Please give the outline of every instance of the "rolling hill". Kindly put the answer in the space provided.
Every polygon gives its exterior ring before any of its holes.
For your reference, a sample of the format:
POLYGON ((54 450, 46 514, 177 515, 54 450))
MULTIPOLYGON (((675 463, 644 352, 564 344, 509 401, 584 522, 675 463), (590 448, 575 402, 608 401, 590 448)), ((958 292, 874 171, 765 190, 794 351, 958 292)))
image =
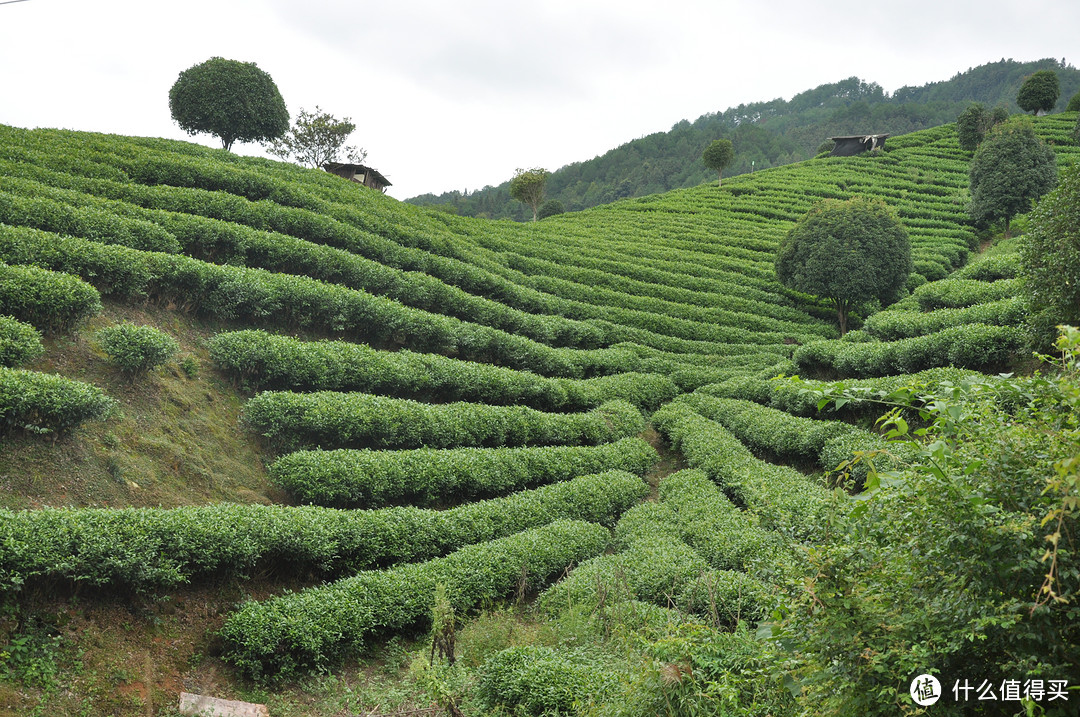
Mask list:
MULTIPOLYGON (((966 221, 968 155, 949 124, 891 138, 886 151, 847 158, 819 158, 704 185, 621 201, 531 224, 466 218, 405 204, 319 171, 161 139, 0 127, 0 310, 12 320, 0 325, 1 587, 5 603, 0 704, 17 714, 168 714, 180 689, 269 702, 277 713, 333 714, 427 708, 441 688, 491 708, 528 701, 508 686, 522 670, 555 676, 537 705, 566 707, 588 693, 599 710, 640 672, 685 663, 661 654, 664 644, 737 673, 739 704, 796 713, 792 696, 750 665, 764 659, 746 627, 767 615, 801 579, 802 555, 826 542, 832 490, 823 474, 884 441, 860 415, 815 413, 807 396, 768 382, 779 373, 891 380, 921 371, 931 385, 1010 366, 1018 348, 1016 266, 1007 246, 972 260, 980 239, 966 221), (907 298, 840 341, 827 307, 780 285, 772 268, 775 248, 794 222, 822 198, 882 197, 909 228, 915 261, 907 298), (94 332, 125 321, 153 326, 179 341, 176 357, 146 375, 124 375, 110 362, 94 332), (432 609, 458 613, 462 672, 424 672, 432 609)), ((1063 166, 1080 154, 1069 138, 1075 112, 1035 120, 1063 166)))
MULTIPOLYGON (((714 173, 706 169, 701 160, 702 151, 712 140, 725 138, 732 140, 737 157, 724 173, 730 176, 811 159, 829 136, 872 133, 904 134, 953 122, 974 101, 990 106, 1003 105, 1018 113, 1014 100, 1024 79, 1036 70, 1051 69, 1059 75, 1062 91, 1057 110, 1063 110, 1070 97, 1080 90, 1080 71, 1054 58, 1025 63, 1005 58, 961 72, 946 80, 917 87, 905 85, 888 95, 879 84, 853 77, 807 90, 791 98, 751 103, 675 123, 670 130, 635 139, 594 158, 569 164, 552 172, 547 185, 547 197, 559 200, 568 212, 631 197, 638 197, 715 181, 714 173)), ((509 196, 509 179, 496 186, 415 197, 407 201, 424 206, 435 206, 466 216, 528 220, 527 208, 509 196)))

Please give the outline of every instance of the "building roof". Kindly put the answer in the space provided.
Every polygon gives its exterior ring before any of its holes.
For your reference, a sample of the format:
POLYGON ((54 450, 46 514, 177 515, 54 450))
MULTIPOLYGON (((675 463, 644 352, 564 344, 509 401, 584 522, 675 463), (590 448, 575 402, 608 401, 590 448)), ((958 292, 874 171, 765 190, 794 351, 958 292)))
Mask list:
POLYGON ((847 140, 857 140, 862 142, 866 142, 876 138, 877 139, 883 140, 891 135, 887 133, 883 133, 881 134, 867 134, 844 136, 840 136, 830 137, 829 139, 834 141, 847 140))
POLYGON ((869 150, 878 149, 884 146, 885 141, 889 134, 884 133, 880 134, 872 134, 829 137, 835 144, 831 156, 851 156, 869 150))
POLYGON ((369 175, 374 178, 376 182, 383 186, 392 186, 392 184, 388 179, 375 169, 359 164, 328 162, 322 166, 326 171, 338 174, 344 172, 348 172, 352 174, 360 174, 369 175))

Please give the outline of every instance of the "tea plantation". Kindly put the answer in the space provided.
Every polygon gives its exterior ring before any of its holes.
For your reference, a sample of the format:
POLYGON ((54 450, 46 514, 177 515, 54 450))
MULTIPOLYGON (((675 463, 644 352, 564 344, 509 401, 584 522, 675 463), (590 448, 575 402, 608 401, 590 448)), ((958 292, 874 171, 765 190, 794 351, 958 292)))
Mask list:
MULTIPOLYGON (((1040 473, 1015 450, 997 462, 966 455, 965 419, 986 427, 1019 406, 1047 406, 1047 379, 1005 391, 997 372, 1031 370, 1015 241, 986 250, 967 218, 969 154, 950 125, 889 139, 886 151, 818 159, 525 224, 463 218, 402 203, 326 173, 173 141, 0 125, 0 713, 168 715, 180 689, 271 704, 271 714, 491 714, 690 715, 915 714, 907 685, 922 668, 946 679, 1038 679, 1079 685, 1075 602, 1038 599, 1042 577, 1043 530, 1040 473), (914 263, 904 300, 866 317, 841 340, 827 304, 781 286, 772 267, 779 242, 816 201, 881 198, 908 228, 914 263), (950 533, 948 518, 927 507, 927 534, 903 533, 885 493, 928 460, 908 429, 940 443, 939 481, 966 456, 966 475, 1031 476, 1012 496, 955 486, 939 494, 978 515, 950 533), (902 594, 901 563, 916 572, 932 527, 939 565, 932 584, 902 594), (1007 584, 1031 588, 1010 602, 962 575, 989 567, 1007 584), (921 629, 888 612, 898 597, 927 603, 921 629), (995 562, 979 523, 1031 559, 995 562), (949 614, 968 641, 930 633, 949 614), (436 655, 433 635, 455 655, 436 655)), ((1070 137, 1075 112, 1034 120, 1064 169, 1080 155, 1070 137)), ((1011 437, 1049 461, 1075 424, 1011 437)), ((1059 539, 1076 519, 1065 509, 1059 539)), ((1028 703, 1051 714, 1063 703, 1028 703)))

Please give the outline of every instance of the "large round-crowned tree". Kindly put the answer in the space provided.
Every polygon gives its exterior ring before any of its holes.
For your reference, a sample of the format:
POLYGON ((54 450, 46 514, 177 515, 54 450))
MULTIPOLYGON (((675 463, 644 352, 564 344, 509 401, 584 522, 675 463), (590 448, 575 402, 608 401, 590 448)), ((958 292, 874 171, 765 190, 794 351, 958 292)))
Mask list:
POLYGON ((975 223, 983 225, 1003 220, 1005 237, 1009 237, 1011 219, 1031 209, 1032 203, 1053 187, 1058 177, 1054 152, 1037 137, 1030 118, 1018 117, 993 127, 973 157, 969 171, 971 200, 968 212, 975 223))
POLYGON ((1060 95, 1060 83, 1057 74, 1051 70, 1039 70, 1027 78, 1019 90, 1017 97, 1017 104, 1022 110, 1035 114, 1039 112, 1050 112, 1054 107, 1060 95))
POLYGON ((215 57, 181 72, 169 93, 169 106, 173 118, 188 134, 209 133, 220 138, 225 149, 229 150, 235 141, 247 142, 272 140, 284 134, 289 128, 289 116, 285 103, 272 78, 253 63, 215 57))
POLYGON ((884 306, 898 299, 913 267, 910 240, 904 226, 882 201, 856 197, 846 201, 826 200, 815 205, 791 230, 780 245, 775 263, 776 274, 784 286, 828 299, 836 310, 841 334, 846 333, 849 311, 878 301, 884 306))

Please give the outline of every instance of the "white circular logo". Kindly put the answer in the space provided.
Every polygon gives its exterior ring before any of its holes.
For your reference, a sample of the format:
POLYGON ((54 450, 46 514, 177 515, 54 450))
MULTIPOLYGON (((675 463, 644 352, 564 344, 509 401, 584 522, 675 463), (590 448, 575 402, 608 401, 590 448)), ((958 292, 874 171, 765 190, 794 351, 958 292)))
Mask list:
POLYGON ((921 674, 912 681, 910 687, 910 694, 914 702, 920 706, 925 706, 932 705, 940 699, 941 693, 941 686, 939 680, 934 676, 927 674, 921 674))

